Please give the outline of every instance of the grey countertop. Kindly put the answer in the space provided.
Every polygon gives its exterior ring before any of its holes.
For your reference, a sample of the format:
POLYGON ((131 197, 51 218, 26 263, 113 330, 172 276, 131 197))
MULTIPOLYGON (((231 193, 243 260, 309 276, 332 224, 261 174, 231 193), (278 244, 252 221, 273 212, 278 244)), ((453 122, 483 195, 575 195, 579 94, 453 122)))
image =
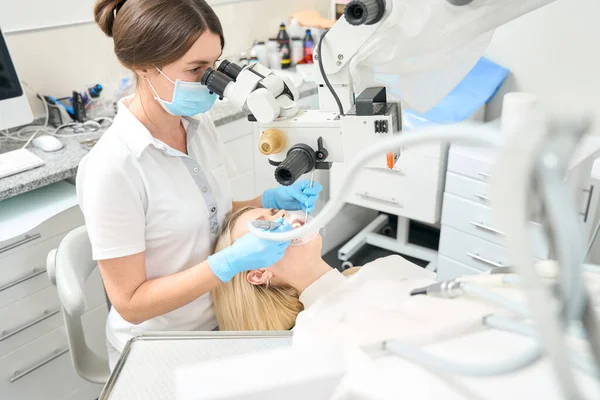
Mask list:
MULTIPOLYGON (((100 134, 90 134, 88 135, 79 135, 60 139, 64 145, 63 149, 53 152, 45 152, 30 145, 28 149, 45 161, 44 165, 34 169, 0 179, 0 201, 57 182, 75 177, 79 162, 91 148, 88 142, 97 139, 100 134)), ((217 102, 210 112, 216 126, 220 126, 246 117, 244 112, 232 107, 226 102, 217 102)), ((300 89, 300 98, 306 97, 316 93, 318 88, 313 84, 304 84, 300 89)), ((1 153, 19 148, 23 143, 3 141, 0 148, 1 153)))

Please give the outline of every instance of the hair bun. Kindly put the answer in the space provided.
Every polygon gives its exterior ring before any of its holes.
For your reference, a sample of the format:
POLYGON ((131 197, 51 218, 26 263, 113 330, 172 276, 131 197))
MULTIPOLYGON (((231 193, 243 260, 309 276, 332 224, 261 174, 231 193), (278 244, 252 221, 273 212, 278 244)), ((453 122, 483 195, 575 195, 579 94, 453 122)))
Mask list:
POLYGON ((97 0, 94 9, 94 14, 95 20, 98 25, 107 36, 112 37, 113 35, 113 26, 115 19, 114 11, 118 5, 122 0, 97 0))

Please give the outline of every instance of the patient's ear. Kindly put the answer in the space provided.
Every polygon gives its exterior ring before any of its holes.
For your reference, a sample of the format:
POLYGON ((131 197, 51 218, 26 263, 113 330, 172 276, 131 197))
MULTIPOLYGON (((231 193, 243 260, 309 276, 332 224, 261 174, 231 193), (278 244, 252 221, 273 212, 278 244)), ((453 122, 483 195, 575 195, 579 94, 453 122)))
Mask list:
POLYGON ((257 270, 252 270, 247 273, 246 278, 249 283, 253 285, 264 285, 273 278, 273 273, 265 269, 255 269, 257 270))

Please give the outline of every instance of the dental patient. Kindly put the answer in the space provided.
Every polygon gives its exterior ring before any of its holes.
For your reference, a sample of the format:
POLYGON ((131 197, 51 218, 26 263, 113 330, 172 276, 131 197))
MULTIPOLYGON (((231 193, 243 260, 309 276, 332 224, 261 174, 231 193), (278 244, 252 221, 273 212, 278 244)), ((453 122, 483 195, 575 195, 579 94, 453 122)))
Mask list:
MULTIPOLYGON (((299 243, 292 242, 281 260, 269 268, 252 270, 238 274, 231 280, 218 286, 212 293, 215 310, 220 330, 225 331, 252 330, 289 330, 295 325, 296 317, 304 308, 309 306, 326 292, 345 283, 346 277, 328 265, 321 257, 322 240, 320 234, 299 243)), ((220 251, 230 246, 239 238, 248 232, 247 224, 254 220, 275 220, 285 217, 287 212, 260 208, 244 208, 231 215, 226 222, 218 239, 215 251, 220 251)), ((292 227, 297 227, 303 224, 303 217, 291 219, 287 213, 287 219, 292 227)), ((350 274, 356 270, 348 270, 346 274, 350 274)))
MULTIPOLYGON (((367 344, 391 338, 400 338, 419 344, 434 343, 442 338, 459 336, 481 326, 481 319, 495 310, 485 302, 463 298, 449 300, 428 296, 410 296, 411 290, 435 283, 435 274, 399 256, 391 256, 378 259, 361 267, 346 271, 349 277, 330 267, 321 257, 322 239, 318 234, 311 238, 304 238, 300 244, 292 242, 281 260, 269 268, 252 270, 238 274, 232 280, 217 287, 212 292, 215 311, 220 330, 225 331, 254 330, 294 330, 294 343, 311 343, 318 339, 367 344)), ((248 232, 248 223, 254 220, 276 220, 286 216, 286 211, 246 208, 232 215, 227 221, 218 240, 216 251, 220 251, 248 232)), ((293 226, 297 223, 302 224, 304 216, 290 218, 291 212, 285 219, 293 226)))

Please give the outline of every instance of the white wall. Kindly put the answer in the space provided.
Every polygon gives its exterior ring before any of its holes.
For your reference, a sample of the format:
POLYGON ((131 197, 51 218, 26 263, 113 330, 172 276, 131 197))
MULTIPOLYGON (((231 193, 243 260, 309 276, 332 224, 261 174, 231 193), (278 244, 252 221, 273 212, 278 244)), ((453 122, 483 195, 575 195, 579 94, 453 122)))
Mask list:
POLYGON ((487 51, 488 57, 512 70, 512 75, 505 84, 502 91, 489 106, 488 119, 500 116, 502 93, 516 90, 529 91, 537 94, 545 106, 553 110, 566 110, 574 106, 589 108, 597 120, 594 132, 600 135, 600 0, 557 0, 556 2, 522 17, 498 29, 487 51))
MULTIPOLYGON (((30 85, 44 93, 58 97, 67 96, 75 89, 82 89, 91 84, 101 83, 111 92, 124 72, 113 53, 112 40, 106 37, 94 23, 56 28, 7 35, 7 42, 20 77, 30 85)), ((229 4, 215 7, 224 28, 226 43, 225 55, 237 54, 252 45, 254 38, 266 39, 277 35, 279 23, 287 19, 293 11, 311 8, 317 8, 323 16, 328 14, 328 0, 257 0, 234 4, 229 4)), ((30 96, 30 103, 39 116, 43 109, 39 101, 30 96)))
MULTIPOLYGON (((501 95, 509 91, 520 90, 536 93, 545 106, 553 110, 563 111, 579 107, 589 109, 595 119, 593 133, 600 134, 600 20, 600 0, 558 0, 557 1, 498 29, 487 52, 487 56, 512 70, 512 75, 505 84, 500 95, 495 98, 488 108, 488 119, 499 117, 501 110, 501 95)), ((591 255, 592 262, 600 263, 600 240, 597 240, 591 255)))

